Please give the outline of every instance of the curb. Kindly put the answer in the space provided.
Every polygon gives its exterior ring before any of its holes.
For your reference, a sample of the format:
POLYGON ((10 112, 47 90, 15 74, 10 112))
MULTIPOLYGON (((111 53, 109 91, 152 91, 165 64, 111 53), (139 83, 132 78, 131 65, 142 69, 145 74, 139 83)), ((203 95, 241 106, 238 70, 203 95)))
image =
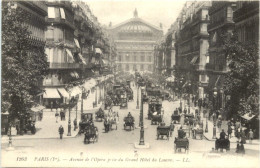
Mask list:
MULTIPOLYGON (((30 138, 32 137, 25 138, 27 137, 23 138, 18 138, 12 137, 12 140, 27 140, 42 139, 60 139, 58 135, 57 137, 44 137, 30 138)), ((66 139, 75 138, 79 135, 77 132, 77 134, 73 136, 68 136, 70 137, 67 136, 62 138, 62 139, 66 139)), ((7 136, 6 141, 9 141, 9 137, 8 138, 7 136)), ((2 142, 4 139, 1 139, 2 142)))

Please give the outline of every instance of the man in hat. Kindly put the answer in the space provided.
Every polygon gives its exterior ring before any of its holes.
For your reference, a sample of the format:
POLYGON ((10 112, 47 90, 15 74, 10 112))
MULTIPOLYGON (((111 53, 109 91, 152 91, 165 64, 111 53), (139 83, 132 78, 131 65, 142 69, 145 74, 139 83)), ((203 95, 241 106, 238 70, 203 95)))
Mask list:
POLYGON ((60 139, 62 139, 64 131, 64 129, 62 125, 60 125, 59 129, 60 139))

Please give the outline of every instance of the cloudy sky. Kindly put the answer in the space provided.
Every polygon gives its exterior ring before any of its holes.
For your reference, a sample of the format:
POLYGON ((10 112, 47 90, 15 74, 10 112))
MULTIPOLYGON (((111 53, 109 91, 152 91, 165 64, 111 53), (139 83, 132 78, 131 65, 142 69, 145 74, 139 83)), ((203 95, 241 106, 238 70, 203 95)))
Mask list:
POLYGON ((181 10, 185 2, 184 0, 84 0, 89 4, 90 8, 95 16, 97 16, 98 20, 102 25, 107 25, 108 27, 110 20, 112 23, 112 25, 115 25, 129 19, 133 17, 133 13, 136 7, 138 12, 138 16, 144 20, 158 27, 161 22, 163 26, 164 33, 166 33, 171 24, 175 21, 181 10))

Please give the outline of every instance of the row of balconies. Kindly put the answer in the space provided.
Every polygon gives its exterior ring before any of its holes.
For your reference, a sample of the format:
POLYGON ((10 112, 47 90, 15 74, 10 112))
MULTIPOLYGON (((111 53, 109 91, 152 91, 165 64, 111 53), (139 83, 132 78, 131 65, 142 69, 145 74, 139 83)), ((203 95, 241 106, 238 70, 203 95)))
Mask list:
POLYGON ((233 15, 233 19, 236 23, 237 22, 246 18, 250 16, 256 14, 254 13, 259 13, 259 1, 251 1, 249 2, 243 2, 243 4, 242 8, 240 8, 235 11, 234 11, 233 15))

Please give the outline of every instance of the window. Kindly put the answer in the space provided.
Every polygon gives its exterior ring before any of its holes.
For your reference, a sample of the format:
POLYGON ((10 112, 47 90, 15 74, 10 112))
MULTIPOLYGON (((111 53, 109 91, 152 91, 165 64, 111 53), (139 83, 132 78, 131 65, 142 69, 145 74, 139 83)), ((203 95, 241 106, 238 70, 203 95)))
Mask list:
POLYGON ((137 60, 135 54, 134 57, 134 62, 138 61, 137 60))
POLYGON ((144 62, 144 56, 141 56, 141 62, 144 62))
POLYGON ((61 16, 62 19, 66 19, 64 9, 62 8, 60 8, 60 12, 61 16))
POLYGON ((144 70, 144 66, 145 65, 141 64, 141 68, 140 68, 142 72, 144 70))
POLYGON ((136 65, 134 63, 133 67, 133 71, 137 70, 136 69, 136 65))
POLYGON ((55 18, 60 18, 61 17, 60 14, 60 9, 59 8, 55 8, 55 18))
POLYGON ((54 40, 57 41, 62 41, 63 39, 63 30, 59 28, 55 28, 54 31, 54 40))
POLYGON ((47 56, 47 62, 48 62, 52 63, 53 61, 53 49, 51 48, 45 48, 45 52, 47 56))
POLYGON ((126 71, 129 71, 129 65, 127 63, 126 67, 126 71))
POLYGON ((129 61, 129 56, 130 55, 126 54, 126 61, 129 61))
POLYGON ((227 10, 227 19, 232 19, 233 17, 233 11, 231 7, 228 7, 227 10))
POLYGON ((53 7, 48 7, 48 18, 55 18, 55 8, 53 7))
POLYGON ((210 63, 209 62, 210 57, 208 56, 206 56, 206 63, 210 63))
POLYGON ((150 56, 148 56, 148 62, 152 62, 152 57, 150 56))
POLYGON ((48 28, 45 34, 46 36, 46 40, 53 40, 54 38, 54 29, 52 28, 48 28))
POLYGON ((151 71, 151 65, 148 65, 148 70, 151 71))

